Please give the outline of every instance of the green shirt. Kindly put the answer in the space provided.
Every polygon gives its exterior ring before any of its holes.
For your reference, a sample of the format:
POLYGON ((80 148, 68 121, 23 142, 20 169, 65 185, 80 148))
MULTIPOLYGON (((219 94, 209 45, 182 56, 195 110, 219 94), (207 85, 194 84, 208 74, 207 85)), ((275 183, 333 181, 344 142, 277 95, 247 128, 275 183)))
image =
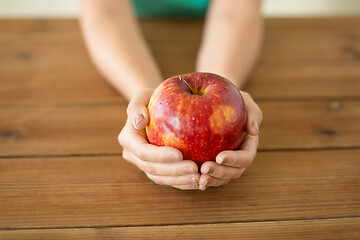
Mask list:
POLYGON ((132 0, 136 13, 139 18, 202 18, 205 16, 208 5, 210 0, 132 0))

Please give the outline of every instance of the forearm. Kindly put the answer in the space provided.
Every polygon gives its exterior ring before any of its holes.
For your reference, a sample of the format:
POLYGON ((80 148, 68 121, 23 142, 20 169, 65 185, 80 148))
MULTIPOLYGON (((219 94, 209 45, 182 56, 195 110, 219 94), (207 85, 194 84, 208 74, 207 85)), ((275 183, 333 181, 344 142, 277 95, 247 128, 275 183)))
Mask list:
POLYGON ((196 70, 204 72, 212 72, 224 76, 234 83, 237 87, 242 88, 258 57, 260 50, 262 41, 263 25, 262 19, 259 11, 260 1, 256 0, 241 1, 235 0, 213 0, 212 4, 209 10, 205 25, 201 47, 198 56, 196 70))
POLYGON ((130 1, 104 0, 81 0, 82 10, 80 20, 87 47, 95 64, 112 86, 125 96, 128 100, 137 92, 143 90, 156 88, 162 81, 162 76, 140 31, 135 18, 130 1))

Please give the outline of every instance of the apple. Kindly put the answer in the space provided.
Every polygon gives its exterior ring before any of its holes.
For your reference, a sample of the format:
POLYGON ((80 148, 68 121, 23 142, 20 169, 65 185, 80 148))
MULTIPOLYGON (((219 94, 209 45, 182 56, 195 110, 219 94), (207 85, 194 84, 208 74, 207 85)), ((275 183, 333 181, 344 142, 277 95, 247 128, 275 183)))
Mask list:
POLYGON ((228 80, 218 75, 210 73, 195 72, 182 75, 174 76, 167 79, 155 89, 150 99, 148 107, 149 117, 149 123, 146 129, 147 138, 150 143, 159 146, 170 146, 176 148, 182 152, 184 159, 193 160, 200 167, 204 162, 214 160, 219 152, 226 150, 235 150, 239 148, 244 135, 246 123, 246 111, 243 99, 238 88, 228 80))

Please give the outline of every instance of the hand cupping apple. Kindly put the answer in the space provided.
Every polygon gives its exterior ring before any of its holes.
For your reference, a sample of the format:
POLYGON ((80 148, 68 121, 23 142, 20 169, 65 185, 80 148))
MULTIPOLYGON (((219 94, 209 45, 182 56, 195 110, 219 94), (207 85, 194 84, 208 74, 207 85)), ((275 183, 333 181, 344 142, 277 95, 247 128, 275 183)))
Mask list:
POLYGON ((260 109, 248 93, 239 91, 232 83, 220 76, 208 73, 192 73, 172 77, 166 80, 154 91, 142 91, 133 96, 127 108, 128 119, 120 133, 118 139, 123 148, 123 159, 135 165, 145 173, 147 177, 157 184, 170 186, 181 190, 198 189, 203 190, 212 186, 220 186, 240 177, 244 171, 253 161, 257 151, 259 127, 262 121, 262 113, 260 109))
POLYGON ((238 89, 230 81, 216 74, 196 72, 172 77, 166 80, 156 89, 152 95, 148 106, 149 116, 149 123, 146 129, 147 136, 150 143, 159 146, 166 146, 173 147, 181 151, 184 159, 189 159, 195 161, 200 168, 204 162, 214 160, 219 153, 225 150, 235 150, 239 148, 245 132, 246 122, 246 111, 243 99, 238 89))

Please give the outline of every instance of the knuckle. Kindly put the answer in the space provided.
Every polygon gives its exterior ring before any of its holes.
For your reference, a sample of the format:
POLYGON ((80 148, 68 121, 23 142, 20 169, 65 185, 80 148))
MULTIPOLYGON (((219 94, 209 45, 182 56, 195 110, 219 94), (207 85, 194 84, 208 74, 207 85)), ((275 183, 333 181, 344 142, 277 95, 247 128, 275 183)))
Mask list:
POLYGON ((159 184, 159 180, 157 178, 153 177, 152 179, 154 183, 159 184))
POLYGON ((127 139, 129 136, 129 134, 128 127, 125 125, 120 132, 118 136, 118 141, 120 145, 125 146, 127 141, 127 139))
POLYGON ((146 155, 142 149, 141 147, 137 148, 136 147, 135 154, 139 159, 140 159, 144 161, 146 161, 145 157, 146 155))
POLYGON ((154 179, 154 178, 155 177, 150 174, 145 172, 146 176, 152 181, 156 183, 154 179))
POLYGON ((118 137, 118 141, 120 145, 124 146, 124 130, 123 130, 119 133, 118 137))
POLYGON ((163 185, 161 179, 159 177, 155 176, 154 175, 152 180, 155 182, 155 183, 159 185, 163 185))
POLYGON ((261 118, 262 120, 263 116, 263 113, 259 106, 258 107, 259 115, 261 118))
POLYGON ((157 172, 155 168, 155 167, 150 164, 146 162, 144 162, 143 165, 143 171, 149 173, 153 175, 156 175, 157 173, 157 172))
POLYGON ((130 157, 130 155, 128 151, 126 150, 124 150, 122 154, 122 157, 126 160, 128 160, 130 157))
POLYGON ((127 107, 127 114, 131 114, 134 110, 135 109, 138 102, 139 94, 136 94, 130 101, 127 107))
POLYGON ((128 105, 126 111, 128 116, 129 114, 130 116, 131 111, 132 113, 133 105, 131 101, 128 105))

